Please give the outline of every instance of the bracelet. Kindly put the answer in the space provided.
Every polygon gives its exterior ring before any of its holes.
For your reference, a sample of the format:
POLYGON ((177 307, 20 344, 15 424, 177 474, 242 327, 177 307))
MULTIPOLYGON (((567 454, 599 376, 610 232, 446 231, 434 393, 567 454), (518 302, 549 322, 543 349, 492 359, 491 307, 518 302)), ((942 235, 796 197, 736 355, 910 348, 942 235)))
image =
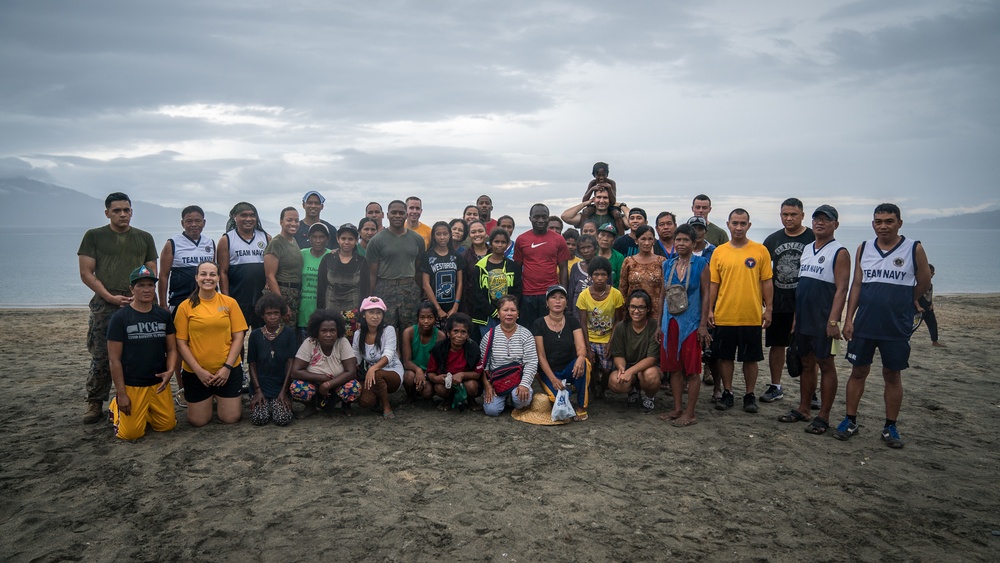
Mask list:
POLYGON ((839 321, 833 320, 832 320, 828 322, 830 326, 839 326, 839 321))
POLYGON ((224 367, 232 371, 235 369, 234 366, 231 365, 227 363, 224 363, 223 367, 224 367))

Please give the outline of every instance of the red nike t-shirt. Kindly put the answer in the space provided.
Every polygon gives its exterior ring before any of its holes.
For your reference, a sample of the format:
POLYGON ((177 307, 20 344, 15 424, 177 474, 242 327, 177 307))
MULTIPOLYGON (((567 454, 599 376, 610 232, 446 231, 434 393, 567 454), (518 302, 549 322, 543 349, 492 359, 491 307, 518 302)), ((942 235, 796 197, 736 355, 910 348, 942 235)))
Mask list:
POLYGON ((542 235, 538 235, 533 231, 529 231, 520 235, 515 242, 513 260, 522 266, 523 295, 544 295, 548 288, 559 283, 558 272, 559 263, 568 261, 570 254, 564 238, 560 235, 548 230, 542 235))

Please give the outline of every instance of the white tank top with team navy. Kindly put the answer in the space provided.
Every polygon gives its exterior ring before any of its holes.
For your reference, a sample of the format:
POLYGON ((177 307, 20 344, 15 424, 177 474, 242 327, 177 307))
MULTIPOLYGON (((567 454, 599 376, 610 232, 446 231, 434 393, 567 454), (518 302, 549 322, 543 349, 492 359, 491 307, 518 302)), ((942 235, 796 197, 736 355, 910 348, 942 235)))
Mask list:
POLYGON ((195 242, 181 233, 169 239, 173 250, 173 259, 170 270, 168 304, 174 306, 178 305, 196 289, 195 279, 198 265, 204 262, 215 262, 215 241, 211 238, 202 236, 195 242))
POLYGON ((855 334, 863 338, 898 341, 908 341, 916 312, 913 290, 916 284, 916 269, 915 256, 917 241, 902 236, 896 246, 884 253, 876 244, 877 239, 863 242, 860 252, 861 279, 853 282, 862 284, 859 305, 854 320, 855 334))
POLYGON ((800 268, 798 284, 796 290, 796 332, 813 337, 825 337, 833 301, 836 292, 835 269, 837 258, 846 259, 846 252, 842 255, 837 253, 845 247, 835 240, 831 240, 817 250, 815 241, 804 247, 800 258, 800 268))

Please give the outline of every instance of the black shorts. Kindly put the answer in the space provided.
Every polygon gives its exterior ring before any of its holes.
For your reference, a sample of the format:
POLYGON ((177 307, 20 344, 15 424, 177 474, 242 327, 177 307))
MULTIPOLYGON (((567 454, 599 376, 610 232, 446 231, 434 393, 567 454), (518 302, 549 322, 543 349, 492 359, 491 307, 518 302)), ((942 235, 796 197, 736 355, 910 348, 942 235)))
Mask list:
POLYGON ((243 376, 242 365, 238 365, 231 371, 226 383, 221 386, 215 387, 207 387, 201 381, 193 372, 182 370, 181 374, 183 379, 185 400, 189 403, 197 403, 213 397, 229 398, 240 397, 242 388, 243 376))
POLYGON ((794 337, 797 347, 799 357, 806 357, 809 353, 813 353, 818 361, 831 357, 833 339, 829 337, 818 337, 796 333, 794 337))
POLYGON ((910 346, 909 341, 895 341, 868 339, 855 336, 853 340, 848 343, 846 358, 853 366, 868 366, 872 364, 875 350, 879 350, 881 356, 883 368, 893 371, 901 371, 908 368, 908 360, 910 352, 910 346))
POLYGON ((750 362, 763 361, 762 330, 761 326, 715 326, 715 343, 713 343, 713 358, 719 360, 750 362))
POLYGON ((783 313, 774 312, 772 315, 772 322, 765 330, 765 346, 770 347, 786 347, 790 345, 794 318, 794 312, 783 313))

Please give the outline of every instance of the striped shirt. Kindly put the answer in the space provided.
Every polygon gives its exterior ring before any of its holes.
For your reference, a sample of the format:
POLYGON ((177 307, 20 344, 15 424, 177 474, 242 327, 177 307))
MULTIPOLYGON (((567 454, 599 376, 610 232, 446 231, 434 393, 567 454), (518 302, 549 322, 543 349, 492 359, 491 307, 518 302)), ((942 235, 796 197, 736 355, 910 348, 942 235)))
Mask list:
MULTIPOLYGON (((517 329, 513 335, 508 339, 499 326, 492 328, 493 340, 489 361, 484 369, 490 370, 509 363, 515 362, 523 365, 523 372, 520 386, 530 388, 537 372, 538 366, 538 357, 534 337, 528 329, 520 325, 516 325, 517 329)), ((488 336, 482 339, 480 346, 480 354, 485 355, 487 344, 490 340, 488 336)))

